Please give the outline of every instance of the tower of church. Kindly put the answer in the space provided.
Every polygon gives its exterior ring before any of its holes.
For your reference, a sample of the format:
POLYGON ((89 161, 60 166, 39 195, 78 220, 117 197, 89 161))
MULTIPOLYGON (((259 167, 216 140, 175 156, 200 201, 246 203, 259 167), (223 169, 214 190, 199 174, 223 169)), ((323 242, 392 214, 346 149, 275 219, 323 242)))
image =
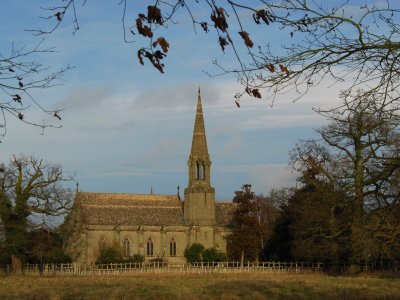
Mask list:
POLYGON ((213 225, 216 223, 215 212, 215 189, 211 186, 210 179, 211 171, 210 173, 211 162, 208 150, 202 108, 201 97, 199 88, 195 121, 190 155, 187 163, 188 167, 188 186, 184 192, 184 214, 185 224, 190 225, 213 225))

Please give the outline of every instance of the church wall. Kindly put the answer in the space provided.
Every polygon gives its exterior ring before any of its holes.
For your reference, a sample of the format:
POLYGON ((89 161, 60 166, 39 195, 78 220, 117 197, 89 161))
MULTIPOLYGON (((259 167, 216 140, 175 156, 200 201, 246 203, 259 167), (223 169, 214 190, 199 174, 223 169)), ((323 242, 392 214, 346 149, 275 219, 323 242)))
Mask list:
POLYGON ((215 225, 215 192, 213 188, 196 187, 194 188, 187 188, 185 191, 185 203, 184 201, 185 209, 185 223, 189 225, 215 225))
POLYGON ((130 246, 130 255, 139 254, 144 256, 146 261, 157 258, 162 258, 168 262, 177 263, 184 263, 184 251, 188 244, 187 231, 187 226, 132 226, 128 228, 119 228, 116 231, 114 226, 92 226, 86 233, 86 242, 84 243, 87 247, 76 261, 91 263, 95 262, 99 255, 102 247, 119 247, 125 253, 124 244, 125 239, 128 239, 130 246), (174 239, 176 246, 176 256, 170 256, 170 242, 174 239), (150 238, 153 245, 153 255, 148 255, 147 250, 147 244, 150 238))
POLYGON ((200 243, 206 248, 214 247, 222 251, 226 252, 226 242, 225 237, 230 233, 224 227, 206 226, 129 226, 117 229, 113 226, 93 226, 92 224, 84 234, 81 234, 80 243, 81 251, 74 251, 79 254, 74 261, 90 263, 94 263, 100 254, 101 248, 113 247, 117 246, 125 253, 124 242, 126 238, 129 240, 130 248, 130 255, 139 254, 143 255, 146 261, 157 258, 161 258, 169 263, 185 263, 184 252, 186 247, 194 243, 200 243), (147 242, 151 239, 153 246, 153 255, 147 255, 147 242), (174 239, 176 246, 176 256, 170 254, 170 242, 174 239))

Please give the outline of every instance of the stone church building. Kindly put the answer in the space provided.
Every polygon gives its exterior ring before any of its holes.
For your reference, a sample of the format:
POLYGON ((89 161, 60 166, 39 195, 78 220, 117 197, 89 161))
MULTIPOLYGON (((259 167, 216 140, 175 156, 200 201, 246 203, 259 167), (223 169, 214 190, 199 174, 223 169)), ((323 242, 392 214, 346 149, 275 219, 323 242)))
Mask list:
POLYGON ((126 258, 135 254, 141 254, 148 260, 155 258, 161 258, 169 263, 181 263, 185 261, 184 254, 185 248, 194 243, 200 243, 206 248, 212 247, 226 252, 226 237, 230 232, 230 224, 233 203, 219 203, 215 201, 215 190, 211 185, 211 161, 208 150, 200 92, 199 90, 191 150, 187 164, 188 170, 188 185, 184 191, 184 201, 181 201, 179 194, 175 195, 141 194, 128 194, 77 192, 71 214, 67 222, 69 237, 66 244, 66 251, 70 254, 74 261, 89 263, 95 262, 103 248, 119 246, 126 258))

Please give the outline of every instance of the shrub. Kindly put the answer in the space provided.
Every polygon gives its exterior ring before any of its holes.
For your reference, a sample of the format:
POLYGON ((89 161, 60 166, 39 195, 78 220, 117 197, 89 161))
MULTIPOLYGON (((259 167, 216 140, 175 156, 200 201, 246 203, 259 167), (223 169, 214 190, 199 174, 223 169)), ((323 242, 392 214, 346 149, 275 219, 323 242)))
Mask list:
POLYGON ((204 246, 200 244, 196 243, 193 244, 185 249, 184 254, 185 257, 187 261, 191 263, 198 262, 202 261, 202 253, 204 249, 204 246))
POLYGON ((95 263, 98 264, 103 264, 118 263, 123 262, 123 258, 120 250, 112 247, 108 247, 110 248, 106 248, 102 251, 101 251, 100 255, 97 259, 95 263))
POLYGON ((221 251, 214 248, 207 248, 209 249, 205 249, 202 253, 202 257, 204 262, 218 262, 227 261, 227 255, 221 251))

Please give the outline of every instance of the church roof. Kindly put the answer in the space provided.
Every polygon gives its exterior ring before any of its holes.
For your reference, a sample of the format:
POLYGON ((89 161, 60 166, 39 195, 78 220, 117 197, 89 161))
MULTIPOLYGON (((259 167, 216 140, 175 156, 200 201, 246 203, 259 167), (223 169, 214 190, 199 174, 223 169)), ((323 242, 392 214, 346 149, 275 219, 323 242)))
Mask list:
POLYGON ((140 194, 125 194, 103 193, 98 193, 78 192, 75 199, 75 203, 81 210, 84 223, 90 225, 153 225, 157 226, 168 225, 183 225, 183 214, 181 202, 176 195, 140 194))
MULTIPOLYGON (((89 225, 152 225, 156 226, 171 225, 184 225, 184 220, 181 202, 176 195, 142 194, 99 193, 91 192, 77 192, 74 205, 81 211, 84 224, 89 225)), ((216 202, 216 221, 218 226, 231 226, 232 215, 234 207, 234 203, 222 203, 216 202)))

